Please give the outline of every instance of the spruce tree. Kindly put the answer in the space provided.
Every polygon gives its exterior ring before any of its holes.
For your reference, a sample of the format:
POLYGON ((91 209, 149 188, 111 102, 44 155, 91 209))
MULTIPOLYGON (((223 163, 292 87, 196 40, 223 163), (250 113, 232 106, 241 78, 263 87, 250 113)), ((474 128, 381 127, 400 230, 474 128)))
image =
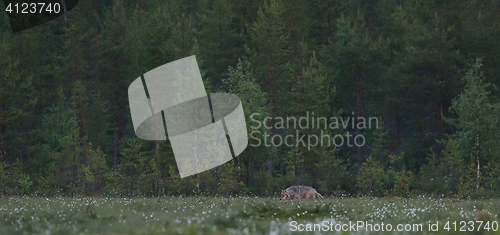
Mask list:
MULTIPOLYGON (((24 138, 25 131, 21 131, 24 129, 29 116, 29 110, 33 107, 37 100, 33 96, 33 72, 22 66, 28 66, 26 63, 23 65, 22 54, 18 54, 14 51, 21 48, 14 48, 12 42, 15 38, 9 37, 5 33, 0 39, 1 46, 0 49, 0 54, 3 55, 0 59, 0 161, 6 163, 12 162, 19 156, 24 156, 26 148, 23 144, 26 144, 24 138), (16 135, 16 139, 11 137, 16 135)), ((23 35, 18 35, 17 39, 23 38, 23 35)))
MULTIPOLYGON (((290 134, 294 136, 298 135, 314 136, 318 139, 311 138, 311 142, 307 143, 306 146, 299 142, 294 144, 300 147, 303 171, 297 174, 303 184, 310 182, 316 184, 318 179, 322 179, 324 175, 319 174, 323 170, 317 168, 319 163, 325 155, 329 160, 334 158, 333 155, 335 147, 332 141, 333 136, 339 132, 336 130, 331 130, 329 126, 330 118, 338 115, 330 109, 330 102, 335 96, 335 89, 330 89, 327 85, 327 75, 317 59, 314 51, 309 60, 308 66, 304 70, 304 76, 298 77, 297 80, 290 93, 291 105, 288 105, 288 115, 297 120, 297 126, 290 126, 288 130, 283 135, 290 134), (306 123, 300 121, 302 117, 308 119, 307 128, 302 128, 306 123), (322 150, 312 151, 317 148, 322 150), (309 144, 317 146, 311 147, 309 144), (327 118, 323 120, 318 118, 327 118), (324 137, 325 135, 330 137, 324 137)), ((306 51, 307 47, 302 44, 300 51, 306 51)))

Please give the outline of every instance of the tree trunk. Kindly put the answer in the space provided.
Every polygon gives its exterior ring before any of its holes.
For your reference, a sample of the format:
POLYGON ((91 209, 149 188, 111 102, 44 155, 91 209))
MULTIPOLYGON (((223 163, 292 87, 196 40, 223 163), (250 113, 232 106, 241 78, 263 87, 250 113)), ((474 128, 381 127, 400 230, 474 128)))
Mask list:
MULTIPOLYGON (((356 94, 357 98, 356 103, 357 115, 358 119, 355 121, 359 120, 360 114, 360 87, 361 71, 358 70, 357 79, 357 92, 356 94)), ((359 146, 357 146, 357 155, 356 153, 357 161, 357 172, 359 175, 361 164, 361 147, 359 146)), ((360 134, 360 130, 359 128, 355 128, 357 129, 356 132, 358 136, 360 134)))
POLYGON ((135 168, 136 167, 132 166, 132 172, 130 184, 129 194, 129 198, 133 198, 132 197, 133 184, 134 180, 135 168))
POLYGON ((220 62, 222 59, 222 44, 223 46, 222 39, 222 21, 221 17, 222 12, 221 7, 221 3, 219 2, 219 64, 219 78, 222 78, 223 70, 222 63, 220 63, 220 62))
MULTIPOLYGON (((270 117, 271 115, 270 124, 270 132, 272 136, 273 130, 273 105, 274 107, 273 100, 273 79, 274 81, 273 74, 274 65, 273 56, 273 28, 273 23, 271 18, 270 23, 270 59, 269 57, 270 63, 269 67, 270 71, 270 76, 269 80, 270 88, 270 95, 269 93, 270 101, 270 117)), ((271 177, 272 176, 272 172, 271 155, 269 155, 267 164, 268 166, 268 173, 271 177)))
MULTIPOLYGON (((295 65, 296 56, 295 55, 295 49, 296 51, 295 44, 295 38, 293 34, 291 38, 292 39, 291 44, 292 42, 292 54, 291 58, 292 62, 292 65, 295 65)), ((295 17, 295 3, 293 3, 292 6, 292 30, 294 30, 296 26, 295 17)), ((292 72, 291 85, 291 90, 293 91, 294 84, 295 80, 295 71, 292 72)))
POLYGON ((119 101, 120 97, 119 90, 120 86, 119 85, 119 81, 120 71, 119 73, 120 65, 120 57, 116 58, 115 69, 116 72, 115 77, 115 122, 114 139, 113 146, 114 144, 113 159, 113 166, 117 166, 119 162, 119 148, 118 144, 119 140, 119 131, 120 133, 119 124, 119 101))
POLYGON ((328 46, 330 39, 330 32, 331 28, 330 30, 331 12, 331 0, 328 0, 328 4, 327 17, 327 43, 326 43, 328 46))
POLYGON ((479 134, 477 134, 476 137, 477 154, 477 173, 476 188, 476 192, 479 192, 479 188, 480 174, 480 163, 479 146, 479 134))
POLYGON ((271 47, 270 52, 270 77, 269 81, 270 85, 270 95, 269 93, 270 101, 270 115, 271 113, 270 126, 271 128, 270 131, 272 135, 273 129, 273 105, 274 107, 273 100, 273 79, 274 81, 273 74, 273 65, 274 67, 273 60, 273 37, 272 33, 273 33, 272 29, 273 25, 272 18, 270 21, 270 34, 271 32, 270 39, 270 43, 271 47))
MULTIPOLYGON (((2 154, 5 162, 7 162, 8 159, 6 151, 5 139, 6 125, 6 104, 5 97, 2 101, 2 124, 0 128, 1 130, 1 134, 2 150, 2 154)), ((5 79, 2 83, 2 86, 5 87, 5 79)))
MULTIPOLYGON (((302 97, 302 113, 303 113, 302 117, 304 117, 305 114, 306 116, 305 105, 305 96, 306 92, 305 73, 305 63, 306 65, 305 59, 303 56, 301 61, 302 77, 303 84, 302 97)), ((302 166, 302 170, 305 170, 305 164, 306 160, 303 153, 304 153, 304 147, 303 145, 301 150, 302 166)), ((300 177, 302 184, 304 183, 303 180, 303 175, 300 176, 300 177)))
POLYGON ((248 154, 247 153, 246 162, 246 184, 248 187, 249 181, 249 177, 250 173, 249 171, 250 167, 249 166, 250 162, 249 159, 250 155, 248 154))

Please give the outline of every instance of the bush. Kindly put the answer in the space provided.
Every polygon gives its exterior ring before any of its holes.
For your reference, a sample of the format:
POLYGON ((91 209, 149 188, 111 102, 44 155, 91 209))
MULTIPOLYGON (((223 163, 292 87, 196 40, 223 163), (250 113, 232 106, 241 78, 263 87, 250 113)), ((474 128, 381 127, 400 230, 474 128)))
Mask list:
POLYGON ((357 178, 357 182, 356 186, 360 189, 360 192, 371 196, 376 196, 385 194, 383 189, 385 185, 392 180, 391 174, 386 173, 383 169, 379 161, 375 160, 371 157, 369 157, 366 162, 362 163, 359 174, 357 178))

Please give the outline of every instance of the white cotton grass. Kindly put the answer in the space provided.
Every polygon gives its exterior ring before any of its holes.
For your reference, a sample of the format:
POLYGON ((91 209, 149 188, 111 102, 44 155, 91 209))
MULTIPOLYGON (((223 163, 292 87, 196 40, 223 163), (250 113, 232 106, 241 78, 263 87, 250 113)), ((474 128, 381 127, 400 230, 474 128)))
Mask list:
MULTIPOLYGON (((344 224, 350 221, 364 221, 372 223, 421 223, 425 229, 431 221, 449 221, 474 220, 479 212, 484 217, 497 221, 500 210, 500 199, 483 199, 479 200, 452 198, 447 199, 424 196, 412 198, 358 198, 350 197, 317 199, 318 203, 292 201, 285 203, 280 202, 279 198, 239 196, 229 198, 223 197, 136 197, 132 198, 114 197, 81 198, 60 196, 47 197, 20 196, 0 198, 0 234, 92 234, 107 233, 126 234, 131 232, 168 234, 172 233, 189 234, 193 233, 204 234, 290 234, 289 221, 295 221, 302 223, 326 223, 344 224)), ((363 233, 359 231, 352 234, 363 233)))

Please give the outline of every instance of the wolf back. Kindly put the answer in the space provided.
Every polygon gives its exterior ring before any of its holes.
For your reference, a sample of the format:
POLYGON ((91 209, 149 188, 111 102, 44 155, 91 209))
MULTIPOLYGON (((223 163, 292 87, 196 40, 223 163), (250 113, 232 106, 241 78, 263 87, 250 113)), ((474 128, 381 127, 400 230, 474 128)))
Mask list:
POLYGON ((295 198, 300 202, 301 198, 306 198, 306 200, 308 200, 316 202, 315 198, 316 194, 318 197, 323 198, 315 189, 309 186, 292 186, 284 190, 282 190, 281 201, 287 201, 292 200, 295 198))

